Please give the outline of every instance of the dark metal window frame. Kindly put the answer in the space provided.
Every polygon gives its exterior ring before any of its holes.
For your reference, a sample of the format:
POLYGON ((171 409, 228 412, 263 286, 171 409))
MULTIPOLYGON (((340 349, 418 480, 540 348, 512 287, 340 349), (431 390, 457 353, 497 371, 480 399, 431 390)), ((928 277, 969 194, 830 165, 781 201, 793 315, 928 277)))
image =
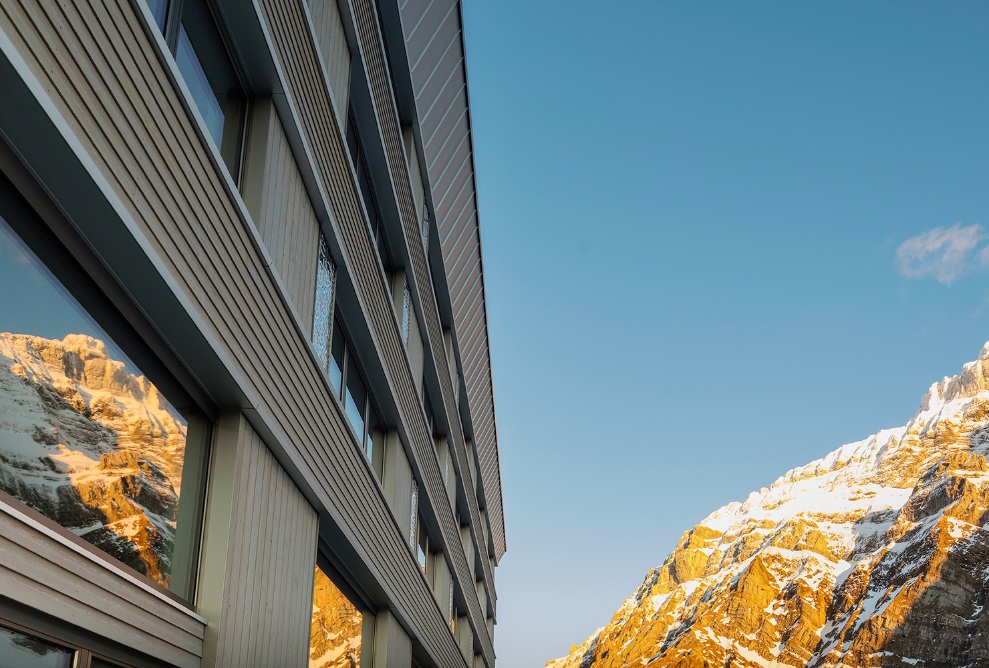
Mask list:
POLYGON ((53 645, 59 648, 73 653, 73 668, 91 668, 94 659, 112 666, 122 668, 130 668, 131 664, 122 663, 88 647, 70 642, 44 631, 18 623, 0 615, 0 627, 22 634, 53 645))
MULTIPOLYGON (((218 46, 224 53, 228 64, 236 80, 242 99, 240 112, 235 131, 231 130, 231 134, 236 133, 236 137, 229 146, 226 141, 221 142, 226 146, 216 146, 235 183, 240 186, 243 180, 245 164, 250 93, 243 74, 236 63, 230 44, 230 40, 215 8, 210 0, 165 0, 165 21, 161 32, 172 58, 176 58, 183 11, 187 4, 200 3, 206 11, 221 42, 218 46)), ((191 107, 198 109, 195 99, 190 99, 191 107)), ((154 22, 155 30, 160 27, 154 22)), ((224 136, 228 134, 225 129, 224 136)))

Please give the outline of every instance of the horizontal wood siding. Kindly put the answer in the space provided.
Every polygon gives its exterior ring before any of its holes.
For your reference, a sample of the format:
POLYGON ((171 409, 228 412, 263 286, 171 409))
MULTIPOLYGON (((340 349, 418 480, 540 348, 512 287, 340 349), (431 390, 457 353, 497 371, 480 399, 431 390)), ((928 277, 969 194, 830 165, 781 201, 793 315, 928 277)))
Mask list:
POLYGON ((148 591, 149 585, 139 584, 134 577, 123 572, 43 526, 28 513, 0 502, 0 595, 72 624, 96 636, 118 642, 152 657, 180 666, 199 667, 202 653, 205 624, 192 614, 148 591))
POLYGON ((307 662, 318 527, 317 515, 259 437, 245 420, 241 420, 240 441, 235 465, 224 605, 219 625, 216 666, 302 666, 307 662))
MULTIPOLYGON (((296 323, 285 295, 268 273, 258 247, 259 234, 236 197, 230 195, 228 178, 215 169, 219 158, 171 77, 170 57, 161 55, 158 41, 149 39, 150 28, 131 3, 40 0, 10 0, 0 4, 0 24, 100 174, 155 253, 157 265, 179 293, 244 388, 244 395, 264 398, 253 409, 279 438, 278 445, 299 467, 321 511, 342 533, 433 661, 445 668, 466 665, 408 549, 406 535, 396 522, 357 443, 312 354, 306 329, 296 323)), ((301 115, 303 134, 335 220, 348 221, 338 227, 347 266, 399 402, 402 416, 421 455, 429 443, 424 418, 411 419, 421 408, 366 224, 357 224, 362 215, 354 177, 312 42, 304 38, 309 29, 301 3, 289 0, 264 0, 262 10, 289 87, 286 95, 301 115)), ((438 469, 433 458, 423 475, 435 498, 442 498, 438 469)))

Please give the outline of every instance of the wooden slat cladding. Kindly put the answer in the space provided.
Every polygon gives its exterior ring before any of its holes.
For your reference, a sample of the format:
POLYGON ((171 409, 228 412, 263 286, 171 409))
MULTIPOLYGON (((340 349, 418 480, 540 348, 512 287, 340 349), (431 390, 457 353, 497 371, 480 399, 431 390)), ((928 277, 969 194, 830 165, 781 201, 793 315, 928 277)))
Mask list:
MULTIPOLYGON (((376 13, 369 0, 352 0, 363 61, 367 72, 380 132, 407 239, 418 239, 419 221, 413 202, 410 177, 402 150, 401 134, 387 73, 376 13)), ((466 447, 445 350, 444 337, 439 322, 439 311, 431 291, 420 290, 419 295, 426 326, 428 343, 436 366, 442 397, 461 476, 468 471, 466 447)), ((485 626, 485 616, 470 585, 474 582, 459 536, 459 529, 453 517, 452 507, 437 503, 437 496, 430 495, 444 534, 444 543, 451 558, 454 571, 463 588, 473 626, 478 629, 485 626)), ((423 286, 431 285, 424 250, 420 243, 407 243, 416 285, 423 286)), ((468 492, 467 499, 474 539, 479 545, 481 538, 479 514, 476 496, 468 492)), ((480 645, 490 666, 494 663, 493 642, 485 635, 480 645)), ((493 576, 485 570, 485 578, 493 591, 493 576)), ((434 458, 419 454, 419 462, 434 462, 434 458)))
POLYGON ((265 152, 264 173, 259 214, 256 219, 258 230, 295 307, 300 321, 304 326, 312 322, 317 257, 319 241, 319 225, 303 181, 277 114, 272 111, 268 115, 266 131, 267 145, 265 152))
POLYGON ((351 54, 336 0, 308 0, 308 6, 315 34, 319 44, 322 62, 329 80, 338 119, 341 125, 345 127, 349 104, 349 91, 351 71, 351 54))
POLYGON ((318 529, 317 515, 253 429, 242 418, 233 479, 233 496, 224 602, 218 630, 216 666, 305 665, 308 655, 313 579, 318 529))
MULTIPOLYGON (((437 225, 441 239, 458 238, 461 226, 477 227, 473 164, 466 93, 466 76, 458 0, 410 0, 400 8, 423 140, 430 146, 424 150, 427 171, 440 199, 445 200, 449 190, 461 191, 465 181, 470 183, 470 215, 464 217, 459 208, 437 210, 437 225), (457 150, 465 151, 467 156, 450 158, 457 150), (458 124, 466 117, 468 125, 458 124)), ((455 317, 463 367, 485 366, 474 382, 466 383, 475 433, 488 433, 488 437, 476 439, 482 479, 491 520, 496 555, 499 559, 505 549, 505 535, 489 356, 485 305, 483 300, 470 306, 470 311, 482 314, 484 335, 467 347, 462 339, 462 321, 455 317)), ((481 277, 480 243, 472 251, 478 261, 471 273, 481 277)), ((451 299, 454 313, 462 312, 465 304, 451 299)), ((444 263, 449 263, 447 244, 443 241, 444 263)), ((451 294, 459 287, 450 282, 451 294)), ((472 275, 462 280, 474 280, 472 275)))
POLYGON ((63 619, 96 636, 117 641, 145 654, 178 666, 200 666, 205 624, 195 616, 149 591, 149 585, 144 585, 64 538, 58 537, 27 513, 0 502, 0 595, 44 613, 63 619))
MULTIPOLYGON (((258 235, 229 191, 191 118, 145 32, 147 27, 129 3, 105 3, 10 0, 0 4, 0 25, 87 154, 87 163, 100 174, 156 254, 156 261, 236 375, 245 384, 245 394, 266 399, 256 410, 279 436, 279 446, 296 462, 323 511, 350 536, 353 549, 365 559, 381 587, 439 666, 464 665, 406 542, 314 360, 306 332, 296 325, 283 294, 267 273, 256 242, 258 235)), ((307 29, 300 6, 288 6, 292 27, 279 43, 282 54, 302 47, 305 54, 282 59, 303 67, 293 80, 318 92, 306 101, 305 132, 311 139, 318 170, 338 216, 355 222, 363 214, 322 76, 316 71, 314 46, 301 36, 307 29)), ((382 283, 367 227, 350 224, 343 227, 350 272, 361 289, 372 330, 380 333, 391 322, 394 338, 381 347, 389 369, 405 365, 403 405, 418 402, 401 348, 398 330, 380 284, 377 301, 368 303, 369 284, 382 283)), ((274 26, 284 21, 281 5, 267 15, 274 26)), ((425 475, 438 482, 438 467, 425 475)))
MULTIPOLYGON (((345 262, 397 402, 400 416, 417 459, 421 478, 420 494, 426 497, 437 512, 447 545, 456 545, 450 538, 455 535, 451 508, 437 503, 444 486, 434 457, 426 457, 431 443, 418 394, 388 295, 389 288, 380 272, 373 241, 369 232, 339 126, 330 119, 331 100, 320 72, 314 44, 298 37, 308 30, 301 4, 279 0, 264 0, 259 4, 275 50, 275 55, 285 79, 286 95, 293 101, 299 117, 302 133, 308 143, 318 178, 322 181, 343 247, 345 262)), ((461 666, 463 662, 442 618, 434 613, 420 609, 418 636, 440 665, 461 666)), ((403 592, 393 592, 400 607, 407 613, 417 612, 414 605, 402 606, 403 592)), ((460 562, 466 572, 465 558, 460 550, 460 562)), ((410 551, 406 553, 410 564, 415 564, 410 551)), ((410 191, 406 177, 405 191, 410 191)))

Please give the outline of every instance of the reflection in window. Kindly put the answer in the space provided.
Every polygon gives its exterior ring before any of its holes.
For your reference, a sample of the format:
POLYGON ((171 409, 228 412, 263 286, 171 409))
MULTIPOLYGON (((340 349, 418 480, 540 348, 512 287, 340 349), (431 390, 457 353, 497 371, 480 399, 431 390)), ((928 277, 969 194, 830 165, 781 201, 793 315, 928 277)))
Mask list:
POLYGON ((33 637, 0 626, 0 668, 69 668, 73 667, 74 652, 33 637))
POLYGON ((421 233, 422 243, 424 247, 428 252, 429 232, 429 223, 430 223, 428 206, 424 204, 423 211, 423 215, 421 225, 421 233))
POLYGON ((178 4, 166 0, 146 0, 158 26, 174 56, 176 64, 215 145, 219 148, 224 161, 235 180, 239 177, 240 147, 246 107, 246 97, 217 26, 204 0, 185 0, 178 4))
POLYGON ((166 16, 168 5, 167 0, 145 0, 151 12, 160 31, 164 31, 166 16))
MULTIPOLYGON (((175 396, 165 396, 121 349, 119 343, 133 343, 125 337, 118 342, 109 335, 77 300, 77 296, 93 307, 103 309, 102 301, 46 241, 37 245, 78 296, 71 295, 9 225, 15 221, 26 234, 38 235, 31 219, 0 216, 0 485, 0 489, 127 565, 183 597, 191 599, 206 439, 206 425, 184 400, 177 408, 175 396)), ((107 322, 115 331, 127 333, 117 322, 107 322)))
POLYGON ((322 570, 317 567, 315 574, 310 643, 309 664, 310 668, 357 668, 360 664, 363 623, 363 615, 322 570))
POLYGON ((427 563, 429 551, 428 542, 428 535, 425 527, 421 519, 421 514, 418 517, 418 525, 417 556, 417 560, 423 573, 427 575, 427 563))
POLYGON ((313 345, 324 369, 328 367, 330 357, 333 302, 333 292, 335 277, 335 266, 331 257, 324 237, 320 235, 319 253, 317 266, 315 296, 313 326, 313 345))
POLYGON ((367 392, 352 356, 350 355, 347 366, 346 390, 344 404, 345 411, 350 422, 363 444, 365 433, 365 418, 367 406, 367 392))
POLYGON ((411 306, 411 294, 406 280, 403 295, 402 319, 401 328, 403 343, 407 346, 409 342, 411 306))
POLYGON ((410 517, 409 540, 409 545, 414 548, 416 544, 416 535, 418 508, 418 488, 416 480, 413 477, 411 487, 411 506, 410 517))

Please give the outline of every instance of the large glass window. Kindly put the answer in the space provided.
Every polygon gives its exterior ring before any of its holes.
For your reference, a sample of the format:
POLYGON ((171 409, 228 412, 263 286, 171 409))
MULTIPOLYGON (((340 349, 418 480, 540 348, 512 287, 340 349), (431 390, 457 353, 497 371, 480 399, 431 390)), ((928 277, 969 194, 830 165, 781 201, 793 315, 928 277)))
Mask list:
POLYGON ((316 567, 315 574, 310 641, 309 668, 358 668, 361 664, 362 648, 365 630, 365 616, 358 608, 325 573, 322 568, 316 567))
POLYGON ((0 627, 0 668, 73 668, 75 652, 48 642, 4 627, 0 627))
POLYGON ((0 189, 0 490, 183 598, 192 599, 199 533, 208 427, 205 420, 167 375, 68 255, 51 239, 47 238, 31 214, 0 189))
POLYGON ((246 96, 217 25, 205 0, 146 0, 148 5, 172 52, 179 70, 205 123, 209 133, 234 179, 238 181, 244 123, 246 112, 246 96))

